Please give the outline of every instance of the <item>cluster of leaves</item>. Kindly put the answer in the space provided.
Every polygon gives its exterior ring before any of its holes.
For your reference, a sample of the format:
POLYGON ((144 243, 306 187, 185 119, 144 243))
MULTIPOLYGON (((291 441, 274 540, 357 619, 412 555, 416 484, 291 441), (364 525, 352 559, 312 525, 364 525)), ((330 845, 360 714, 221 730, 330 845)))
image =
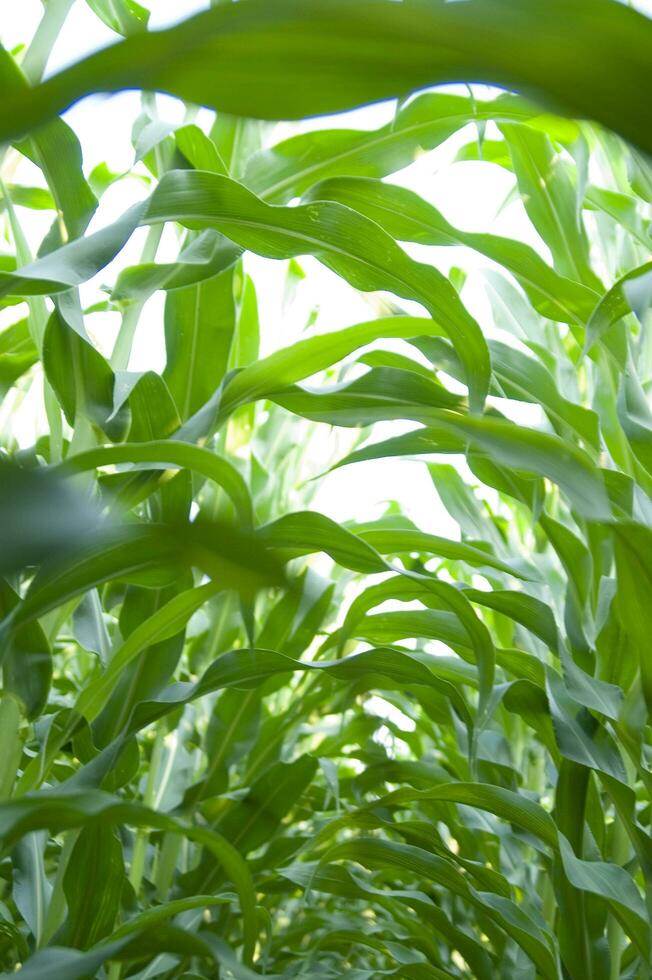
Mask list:
POLYGON ((4 400, 41 389, 49 430, 28 450, 5 438, 1 469, 0 922, 0 965, 27 978, 373 977, 579 980, 650 976, 652 895, 650 712, 652 708, 652 412, 649 405, 652 169, 649 162, 652 24, 612 0, 467 0, 243 1, 221 5, 166 32, 147 33, 147 12, 132 0, 87 0, 97 15, 126 39, 40 84, 50 48, 71 7, 71 0, 49 0, 37 35, 24 53, 0 50, 3 219, 11 247, 0 256, 0 378, 4 400), (434 491, 461 531, 455 539, 423 532, 394 506, 378 521, 342 526, 309 508, 302 447, 321 426, 359 430, 359 443, 338 465, 423 456, 434 491), (218 109, 210 129, 197 125, 192 104, 182 127, 165 127, 146 94, 134 138, 150 195, 107 227, 85 235, 100 195, 117 175, 84 176, 79 140, 57 113, 84 94, 127 87, 164 91, 218 109), (392 314, 305 339, 260 358, 256 284, 243 268, 244 251, 283 261, 311 255, 360 291, 392 293, 392 314), (520 240, 458 230, 416 193, 386 179, 470 124, 475 126, 457 159, 481 159, 508 172, 547 258, 520 240), (278 142, 257 121, 340 109, 443 81, 480 79, 513 89, 492 98, 430 90, 402 99, 391 123, 375 131, 321 127, 278 142), (479 323, 463 304, 463 278, 438 272, 435 248, 454 245, 487 258, 488 323, 479 323), (127 370, 142 306, 164 290, 166 366, 162 374, 127 370), (83 310, 78 288, 109 264, 142 225, 148 229, 141 261, 122 269, 101 306, 83 310), (113 355, 104 358, 88 334, 97 309, 121 314, 113 355), (51 210, 53 224, 34 257, 18 217, 21 208, 51 210), (44 187, 13 185, 6 176, 19 156, 41 169, 44 187), (631 140, 629 144, 598 125, 545 115, 541 105, 595 118, 631 140), (178 257, 156 261, 163 226, 177 229, 178 257), (392 419, 411 425, 381 441, 372 426, 392 419), (416 261, 400 242, 432 246, 432 262, 416 261), (328 577, 314 570, 317 552, 331 557, 328 577), (420 303, 425 315, 409 316, 405 301, 420 303), (520 425, 524 402, 536 421, 520 425))

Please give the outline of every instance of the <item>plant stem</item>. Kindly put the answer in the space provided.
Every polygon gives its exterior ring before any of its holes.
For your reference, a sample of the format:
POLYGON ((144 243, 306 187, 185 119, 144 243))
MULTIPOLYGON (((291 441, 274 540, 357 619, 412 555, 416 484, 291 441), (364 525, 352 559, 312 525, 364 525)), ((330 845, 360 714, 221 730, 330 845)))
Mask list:
MULTIPOLYGON (((48 380, 44 377, 44 402, 50 435, 50 462, 60 462, 62 458, 63 434, 60 407, 48 380)), ((10 194, 2 176, 0 174, 0 191, 4 200, 12 236, 15 244, 17 261, 21 265, 28 265, 32 260, 32 254, 22 228, 16 214, 10 194)), ((48 311, 44 298, 40 296, 33 296, 26 299, 29 311, 28 324, 31 337, 41 356, 44 336, 48 318, 48 311)))
MULTIPOLYGON (((123 315, 119 332, 115 342, 111 358, 111 364, 114 370, 123 370, 127 369, 136 330, 145 302, 139 300, 134 302, 128 307, 123 315)), ((140 258, 141 264, 153 262, 162 236, 164 224, 150 226, 140 258)))
MULTIPOLYGON (((145 806, 151 807, 155 799, 157 778, 163 752, 165 735, 164 727, 160 726, 157 731, 152 752, 143 801, 145 806)), ((146 829, 141 828, 137 832, 134 844, 129 880, 136 893, 139 891, 142 881, 145 865, 147 843, 149 834, 146 829)))
MULTIPOLYGON (((22 70, 29 82, 35 84, 41 80, 51 53, 69 12, 75 0, 48 0, 43 15, 22 62, 22 70)), ((44 405, 50 433, 50 461, 56 463, 61 461, 63 452, 63 432, 60 407, 49 382, 44 378, 44 405)), ((40 297, 28 298, 30 331, 40 353, 42 349, 42 340, 48 315, 45 301, 40 297)), ((31 260, 31 253, 16 217, 10 198, 0 177, 0 185, 4 197, 20 264, 28 264, 31 260)), ((0 165, 6 153, 6 147, 0 147, 0 165)))
POLYGON ((75 0, 48 0, 41 20, 22 62, 22 70, 30 83, 34 84, 40 81, 43 75, 53 48, 73 4, 75 0))
MULTIPOLYGON (((146 300, 139 300, 132 303, 125 311, 111 357, 111 366, 116 370, 127 370, 133 342, 140 317, 145 304, 146 300)), ((140 259, 141 264, 154 262, 161 239, 165 225, 161 223, 149 227, 147 235, 140 259)), ((154 150, 159 181, 166 168, 166 163, 159 143, 154 150)), ((157 116, 155 96, 145 92, 143 101, 149 109, 153 117, 157 116)))

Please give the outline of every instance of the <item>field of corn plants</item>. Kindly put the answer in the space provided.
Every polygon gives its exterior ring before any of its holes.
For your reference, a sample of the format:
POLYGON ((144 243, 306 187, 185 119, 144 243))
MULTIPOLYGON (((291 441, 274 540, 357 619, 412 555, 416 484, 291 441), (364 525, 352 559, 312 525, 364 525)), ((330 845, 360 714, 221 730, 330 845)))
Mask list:
POLYGON ((652 24, 645 11, 615 0, 228 0, 159 31, 136 0, 45 0, 34 33, 0 50, 0 658, 0 972, 31 980, 253 980, 257 978, 457 980, 643 980, 652 976, 652 478, 652 24), (75 112, 89 95, 109 138, 111 96, 136 92, 129 167, 117 173, 75 134, 75 112), (489 219, 457 227, 428 199, 434 172, 470 196, 477 174, 492 174, 503 191, 489 219), (111 43, 59 70, 47 68, 58 38, 82 7, 111 43), (408 485, 418 471, 427 493, 422 527, 391 494, 382 507, 365 506, 365 492, 389 470, 408 485), (337 522, 318 507, 344 472, 357 492, 358 518, 337 522), (344 323, 328 323, 328 293, 344 294, 344 323), (382 102, 385 115, 352 115, 344 111, 382 102), (497 233, 506 214, 519 236, 497 233))

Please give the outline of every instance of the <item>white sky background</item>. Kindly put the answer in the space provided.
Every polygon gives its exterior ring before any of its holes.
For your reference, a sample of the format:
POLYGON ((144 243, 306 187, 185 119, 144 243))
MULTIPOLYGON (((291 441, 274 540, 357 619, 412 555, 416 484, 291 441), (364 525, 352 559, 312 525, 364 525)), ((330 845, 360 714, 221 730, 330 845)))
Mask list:
MULTIPOLYGON (((452 163, 456 149, 474 136, 470 129, 448 141, 442 149, 426 155, 390 180, 410 187, 435 205, 451 223, 466 230, 489 231, 526 241, 548 258, 547 251, 529 224, 519 201, 501 210, 514 179, 499 167, 477 162, 452 163)), ((456 528, 439 503, 423 463, 389 459, 345 468, 323 479, 312 506, 339 521, 348 519, 369 520, 381 515, 386 500, 399 499, 404 511, 424 530, 457 537, 456 528)), ((319 316, 312 332, 325 332, 375 317, 374 299, 360 295, 310 257, 299 261, 308 276, 299 286, 291 310, 281 311, 285 282, 285 264, 252 256, 246 259, 258 287, 264 353, 290 343, 300 335, 311 308, 319 307, 319 316)), ((64 117, 77 133, 83 147, 85 173, 104 160, 116 172, 126 171, 133 163, 131 128, 141 108, 138 93, 124 93, 111 97, 92 97, 72 108, 64 117)), ((49 61, 48 74, 118 39, 81 0, 77 0, 49 61)), ((490 266, 487 260, 460 248, 432 248, 407 245, 405 250, 447 273, 452 265, 461 265, 469 273, 462 298, 487 332, 492 332, 489 307, 484 290, 482 269, 490 266)), ((143 310, 130 366, 133 371, 164 368, 163 324, 164 293, 157 293, 143 310)), ((0 7, 0 38, 7 49, 30 40, 42 12, 41 0, 6 0, 0 7)), ((125 179, 107 190, 89 231, 107 224, 148 191, 143 183, 125 179)), ((82 289, 82 303, 89 304, 102 297, 98 287, 113 280, 119 268, 138 262, 145 231, 141 228, 110 267, 82 289)), ((164 27, 208 6, 200 0, 144 0, 151 11, 150 28, 164 27)), ((375 128, 391 118, 395 107, 386 103, 337 117, 337 127, 375 128)), ((319 425, 319 438, 306 455, 306 475, 317 474, 332 451, 334 438, 347 440, 347 434, 319 425)), ((103 353, 109 354, 119 322, 118 314, 100 314, 87 318, 87 328, 103 353)), ((20 209, 20 217, 34 250, 50 224, 51 215, 20 209)), ((333 125, 332 117, 277 127, 273 142, 300 129, 333 125)), ((22 446, 34 444, 38 419, 23 413, 27 421, 14 430, 22 446)), ((168 97, 158 97, 159 113, 166 120, 179 123, 184 109, 168 97)), ((178 247, 172 234, 164 237, 158 260, 175 258, 178 247)), ((25 163, 14 179, 20 183, 36 183, 38 171, 25 163)), ((376 426, 374 441, 397 433, 395 423, 376 426)), ((15 308, 0 315, 1 327, 17 318, 15 308)), ((518 409, 520 419, 537 418, 521 404, 518 409)), ((637 5, 652 14, 652 0, 642 0, 637 5)), ((201 124, 212 117, 203 110, 196 121, 201 124)), ((411 311, 421 312, 417 304, 401 303, 411 311)))

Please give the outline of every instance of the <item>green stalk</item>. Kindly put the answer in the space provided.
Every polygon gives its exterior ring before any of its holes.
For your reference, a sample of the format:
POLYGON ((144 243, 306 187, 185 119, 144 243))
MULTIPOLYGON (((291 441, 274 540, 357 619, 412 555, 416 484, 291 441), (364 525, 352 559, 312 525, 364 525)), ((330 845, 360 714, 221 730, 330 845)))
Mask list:
MULTIPOLYGON (((156 785, 164 747, 165 734, 164 727, 160 726, 157 731, 151 756, 143 802, 145 806, 152 807, 156 796, 156 785)), ((149 832, 142 828, 137 831, 133 850, 129 881, 137 894, 140 889, 145 868, 146 852, 149 832)))
MULTIPOLYGON (((570 975, 589 980, 593 977, 591 954, 585 906, 585 895, 568 881, 561 866, 557 865, 555 877, 555 890, 557 894, 558 913, 557 930, 562 958, 570 975)), ((559 768, 555 799, 555 818, 558 828, 568 839, 577 856, 582 858, 586 806, 590 775, 589 769, 564 759, 559 768)))
POLYGON ((554 934, 554 930, 557 907, 554 889, 551 876, 548 873, 543 878, 543 883, 541 897, 542 905, 541 912, 544 920, 547 924, 551 933, 554 934))
POLYGON ((70 10, 74 4, 74 0, 48 0, 41 20, 22 62, 22 69, 30 83, 35 84, 41 80, 53 48, 70 10))
POLYGON ((57 930, 64 922, 66 915, 66 902, 63 887, 63 880, 73 848, 79 834, 79 830, 71 830, 66 835, 58 862, 55 880, 49 904, 44 928, 43 939, 44 944, 48 943, 57 930))
MULTIPOLYGON (((44 401, 50 435, 50 451, 51 461, 56 463, 62 460, 63 433, 60 406, 47 379, 44 376, 44 401)), ((0 174, 0 191, 4 199, 9 223, 19 265, 27 265, 34 259, 15 210, 10 194, 2 176, 0 174)), ((44 298, 40 296, 27 297, 29 330, 40 357, 42 354, 43 340, 48 318, 48 311, 44 298)))
POLYGON ((156 870, 153 876, 157 891, 158 899, 163 902, 168 898, 175 872, 179 864, 179 857, 182 845, 182 835, 169 833, 164 836, 162 844, 158 852, 156 870))
MULTIPOLYGON (((29 82, 36 84, 41 80, 51 53, 69 12, 75 0, 48 0, 43 15, 22 62, 22 69, 29 82)), ((63 448, 63 431, 60 407, 48 380, 44 378, 44 405, 50 433, 50 461, 56 463, 61 461, 63 448)), ((40 353, 42 349, 42 339, 47 321, 47 309, 44 299, 39 296, 28 299, 30 331, 40 353)), ((31 260, 31 254, 5 186, 0 176, 0 187, 7 203, 7 210, 20 264, 28 264, 31 260)), ((6 146, 0 149, 0 166, 6 153, 6 146)))
MULTIPOLYGON (((607 930, 607 937, 611 960, 609 980, 619 980, 621 973, 621 959, 624 947, 624 932, 621 925, 614 915, 610 914, 607 930)), ((611 861, 616 865, 622 867, 628 859, 630 854, 630 842, 623 823, 616 815, 614 822, 611 861)))
MULTIPOLYGON (((92 426, 87 416, 86 396, 83 373, 80 357, 78 338, 74 336, 72 346, 73 369, 76 397, 75 410, 74 429, 70 445, 70 452, 74 454, 95 446, 97 441, 94 436, 92 426)), ((82 481, 87 484, 93 479, 89 474, 82 481)))
POLYGON ((0 800, 4 801, 11 797, 17 771, 20 764, 23 748, 23 743, 20 733, 21 716, 18 702, 9 693, 0 697, 0 743, 4 747, 0 763, 0 800))
MULTIPOLYGON (((142 311, 145 305, 145 301, 135 301, 128 307, 123 315, 118 335, 116 339, 111 357, 111 366, 116 370, 127 370, 135 334, 142 311)), ((153 262, 155 258, 163 232, 164 224, 150 226, 140 258, 142 264, 153 262)))
MULTIPOLYGON (((69 12, 75 0, 48 0, 41 20, 23 59, 22 69, 28 81, 34 84, 41 80, 51 53, 69 12)), ((63 432, 60 406, 48 381, 44 378, 44 401, 50 436, 50 452, 51 462, 60 462, 62 458, 63 442, 63 432)), ((42 338, 47 320, 47 308, 41 296, 28 299, 30 331, 40 353, 42 349, 42 338)), ((0 177, 0 186, 7 203, 7 210, 20 264, 28 264, 31 260, 31 254, 4 184, 0 177)), ((4 158, 7 147, 1 147, 0 152, 0 166, 4 158)))
MULTIPOLYGON (((15 210, 11 196, 2 176, 0 174, 0 191, 4 200, 11 233, 16 249, 16 255, 19 265, 27 265, 34 259, 15 210)), ((48 317, 47 309, 44 298, 40 296, 33 296, 26 299, 29 310, 29 327, 31 336, 40 354, 42 350, 43 338, 48 317)))
MULTIPOLYGON (((111 357, 111 366, 116 370, 127 370, 136 330, 146 301, 136 301, 128 307, 123 315, 118 335, 116 339, 111 357)), ((155 260, 165 225, 157 224, 149 227, 140 259, 141 264, 151 263, 155 260)), ((168 162, 164 158, 160 143, 154 148, 158 177, 160 178, 167 168, 168 162)), ((144 93, 143 101, 150 109, 154 119, 157 115, 155 95, 151 93, 144 93)), ((192 114, 194 107, 189 107, 186 111, 186 119, 192 114)))

